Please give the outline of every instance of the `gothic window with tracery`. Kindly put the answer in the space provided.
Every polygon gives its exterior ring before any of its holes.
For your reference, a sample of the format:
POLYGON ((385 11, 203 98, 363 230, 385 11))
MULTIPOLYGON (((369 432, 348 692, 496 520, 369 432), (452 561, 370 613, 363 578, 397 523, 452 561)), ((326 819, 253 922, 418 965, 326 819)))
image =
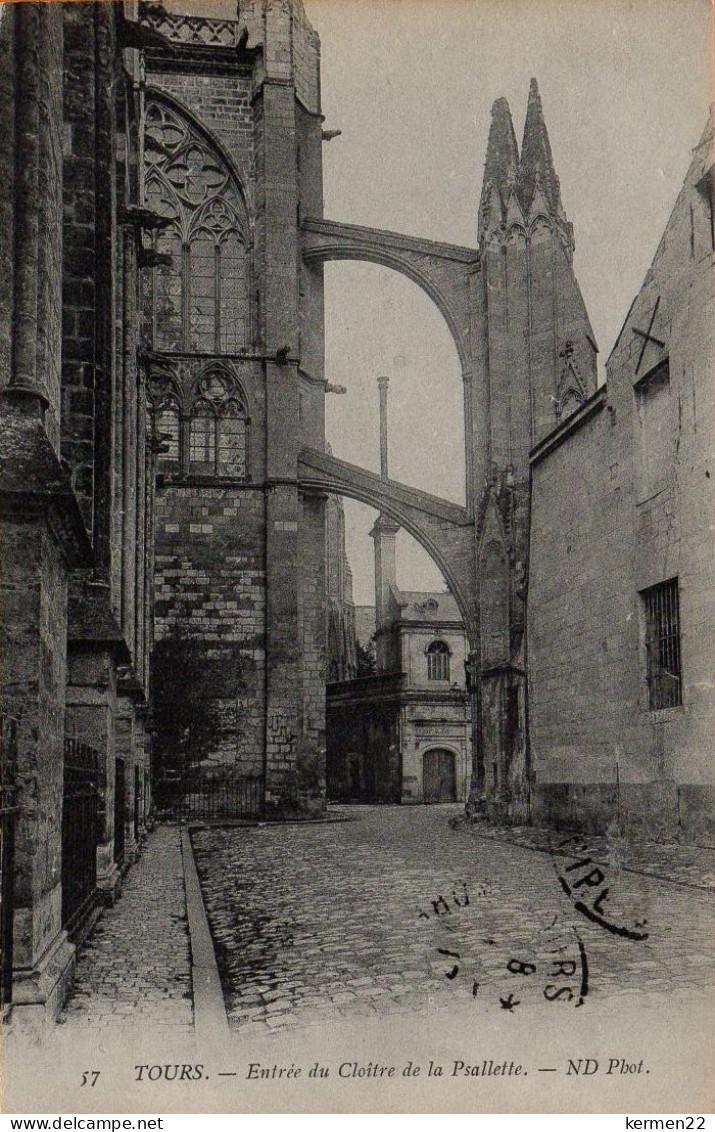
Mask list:
POLYGON ((179 351, 197 353, 239 353, 250 345, 250 238, 245 204, 235 178, 219 154, 177 111, 156 99, 149 99, 146 112, 145 135, 145 194, 147 206, 167 221, 157 232, 153 249, 171 259, 154 267, 146 299, 145 324, 150 347, 162 351, 179 351))
POLYGON ((212 371, 202 377, 197 385, 189 419, 189 470, 194 473, 245 478, 247 470, 247 415, 244 400, 236 383, 226 374, 220 371, 212 371))
POLYGON ((248 445, 249 423, 245 397, 238 381, 222 367, 209 369, 192 387, 189 394, 182 393, 179 381, 171 374, 158 369, 150 373, 148 410, 151 418, 151 432, 158 449, 158 468, 162 471, 193 475, 229 477, 233 479, 246 479, 248 475, 248 445))

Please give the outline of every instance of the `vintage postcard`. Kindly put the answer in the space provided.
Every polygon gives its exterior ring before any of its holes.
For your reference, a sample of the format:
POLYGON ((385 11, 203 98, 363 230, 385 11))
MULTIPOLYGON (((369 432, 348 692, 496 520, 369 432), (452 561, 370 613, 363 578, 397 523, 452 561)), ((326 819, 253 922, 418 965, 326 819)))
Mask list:
POLYGON ((683 1113, 701 1120, 713 1101, 715 612, 714 196, 711 11, 707 0, 187 0, 89 2, 0 3, 0 467, 2 1111, 15 1114, 306 1113, 683 1113))

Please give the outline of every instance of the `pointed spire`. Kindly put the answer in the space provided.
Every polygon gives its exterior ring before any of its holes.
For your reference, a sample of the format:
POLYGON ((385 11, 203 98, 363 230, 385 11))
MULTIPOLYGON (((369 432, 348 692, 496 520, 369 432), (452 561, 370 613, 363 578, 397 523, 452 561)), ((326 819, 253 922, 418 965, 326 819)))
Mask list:
MULTIPOLYGON (((487 148, 480 206, 480 218, 482 217, 489 202, 490 192, 498 194, 500 206, 502 210, 508 197, 510 188, 516 180, 519 159, 517 142, 508 102, 505 98, 499 98, 494 103, 492 109, 492 118, 487 148)), ((480 237, 482 224, 480 219, 480 237)))
POLYGON ((554 168, 550 143, 543 115, 541 100, 536 79, 531 79, 518 182, 518 190, 524 209, 528 212, 531 207, 538 184, 552 212, 563 216, 563 210, 560 197, 560 184, 554 168))

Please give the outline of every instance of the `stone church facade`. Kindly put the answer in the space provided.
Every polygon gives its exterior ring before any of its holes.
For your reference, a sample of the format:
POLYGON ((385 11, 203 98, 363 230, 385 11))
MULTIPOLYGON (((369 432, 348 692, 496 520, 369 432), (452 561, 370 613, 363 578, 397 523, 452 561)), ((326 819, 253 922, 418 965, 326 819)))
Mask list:
POLYGON ((319 41, 298 0, 240 0, 237 21, 190 17, 141 3, 0 5, 0 169, 0 375, 2 851, 6 867, 14 828, 14 864, 2 869, 3 1003, 38 1021, 55 1015, 71 978, 75 948, 101 900, 111 901, 141 844, 150 807, 150 656, 164 642, 187 641, 217 679, 215 761, 261 778, 266 817, 311 816, 325 808, 326 506, 329 495, 365 502, 419 541, 443 572, 467 634, 472 808, 517 822, 534 816, 602 828, 618 808, 658 814, 658 829, 700 837, 712 808, 712 422, 712 168, 709 134, 610 363, 608 391, 596 390, 596 345, 573 269, 574 230, 564 213, 538 91, 532 83, 521 147, 504 99, 494 104, 481 199, 475 206, 476 247, 466 248, 323 218, 319 41), (423 289, 444 316, 457 350, 464 383, 466 503, 463 507, 339 460, 325 449, 323 263, 361 259, 397 270, 423 289), (619 522, 619 551, 610 528, 594 547, 589 532, 600 499, 619 522), (596 613, 575 564, 586 560, 609 614, 596 613), (629 665, 627 705, 614 709, 620 660, 629 665), (570 673, 554 665, 556 643, 574 654, 570 673), (589 735, 573 720, 577 703, 589 712, 589 735), (550 528, 560 508, 565 513, 554 545, 550 528))
POLYGON ((139 184, 140 120, 130 73, 138 63, 136 32, 113 4, 4 4, 0 24, 0 96, 4 126, 0 154, 3 190, 0 202, 0 492, 2 500, 1 698, 2 730, 2 1001, 32 1026, 57 1013, 71 979, 76 946, 102 902, 112 902, 144 836, 150 798, 148 719, 148 675, 153 607, 153 447, 146 416, 146 387, 137 353, 140 293, 146 231, 154 221, 144 205, 139 184))

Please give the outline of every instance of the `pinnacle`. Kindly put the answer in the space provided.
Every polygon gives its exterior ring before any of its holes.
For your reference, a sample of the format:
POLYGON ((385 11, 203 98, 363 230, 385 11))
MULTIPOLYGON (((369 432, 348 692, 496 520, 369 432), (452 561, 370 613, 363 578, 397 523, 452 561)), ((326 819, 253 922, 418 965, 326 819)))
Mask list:
POLYGON ((499 98, 494 103, 492 109, 492 118, 487 148, 482 194, 483 203, 489 187, 497 191, 502 205, 507 199, 510 187, 517 175, 519 157, 517 143, 509 106, 506 98, 499 98))
POLYGON ((542 190, 551 208, 555 211, 561 211, 560 186, 554 167, 550 143, 544 119, 541 99, 536 78, 531 78, 518 181, 518 191, 524 208, 528 211, 533 200, 538 178, 542 190))

